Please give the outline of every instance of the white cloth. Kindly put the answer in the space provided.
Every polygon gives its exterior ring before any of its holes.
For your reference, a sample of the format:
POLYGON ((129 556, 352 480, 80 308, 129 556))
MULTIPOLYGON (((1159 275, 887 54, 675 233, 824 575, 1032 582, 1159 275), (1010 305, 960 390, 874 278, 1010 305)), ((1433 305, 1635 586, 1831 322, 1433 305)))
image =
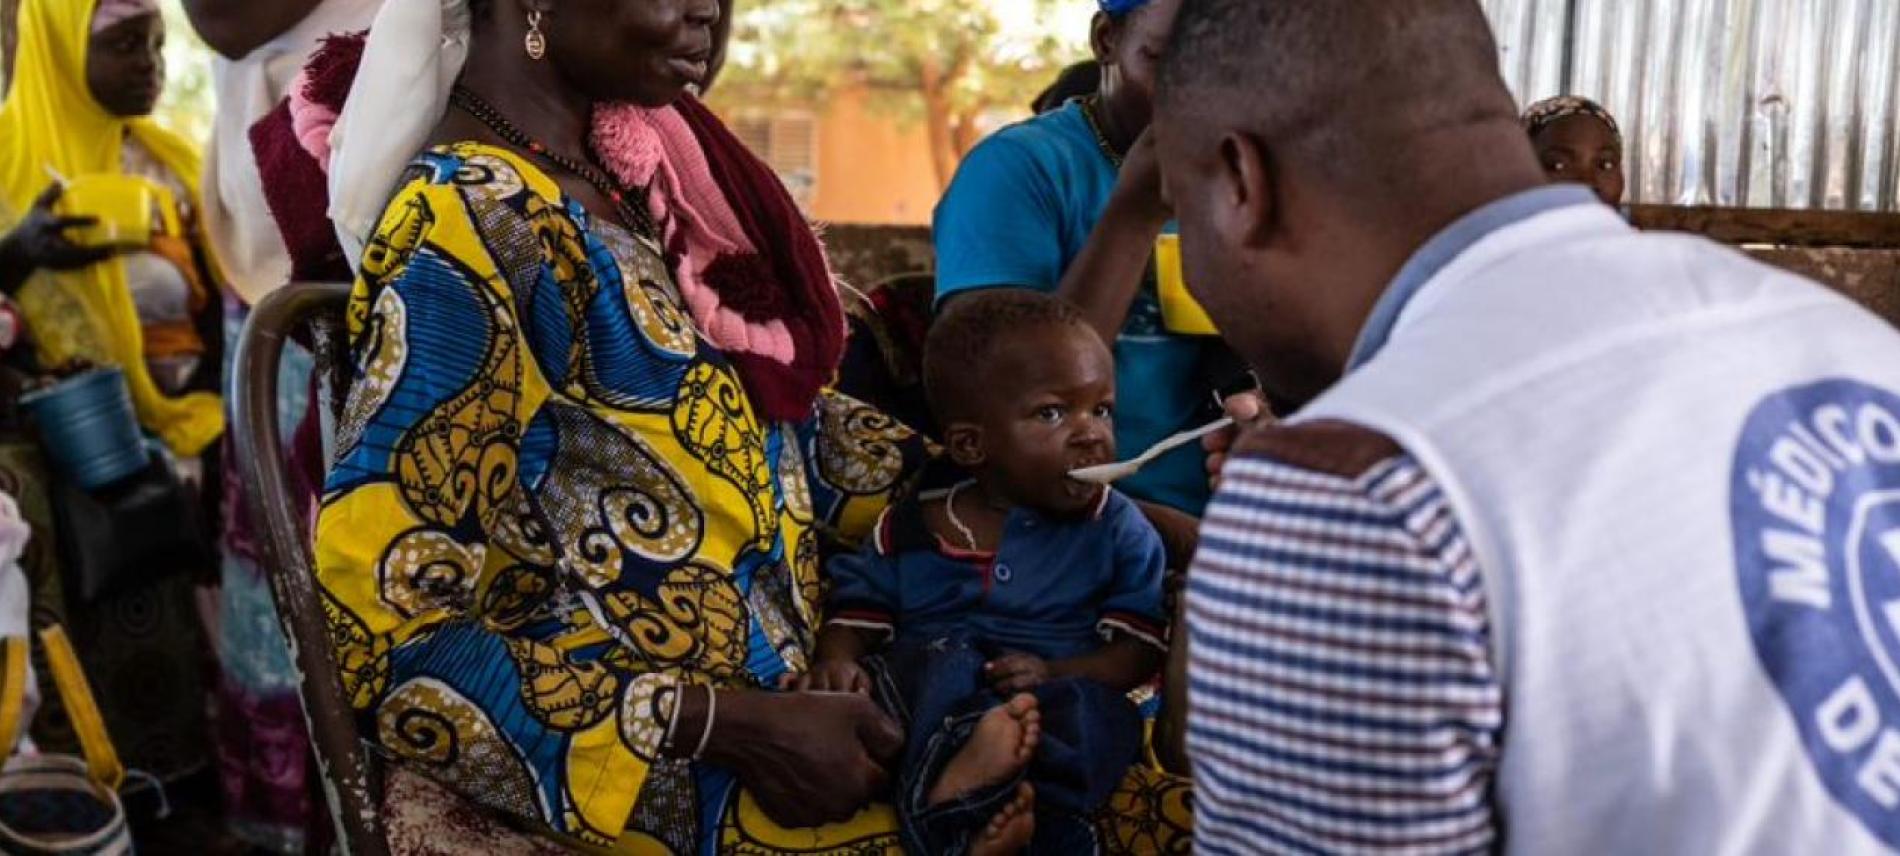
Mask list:
POLYGON ((219 57, 213 62, 213 81, 219 109, 207 158, 203 193, 206 226, 223 273, 245 303, 253 304, 290 279, 291 263, 267 204, 249 137, 250 128, 278 105, 320 41, 328 35, 365 30, 382 0, 325 0, 295 27, 236 62, 219 57))
POLYGON ((1431 279, 1403 311, 1386 348, 1296 418, 1343 419, 1385 432, 1419 460, 1451 499, 1483 573, 1507 715, 1494 797, 1510 851, 1530 853, 1878 853, 1900 842, 1900 680, 1889 664, 1900 640, 1900 354, 1900 333, 1827 289, 1694 237, 1635 233, 1606 208, 1573 206, 1533 217, 1484 238, 1431 279), (1874 609, 1854 595, 1864 585, 1874 609))
POLYGON ((147 15, 159 15, 161 10, 156 0, 99 0, 94 13, 92 32, 97 34, 127 20, 147 15))
POLYGON ((362 251, 373 233, 406 165, 421 151, 448 108, 448 96, 466 61, 469 41, 469 20, 466 0, 407 0, 387 4, 375 18, 356 81, 331 136, 330 215, 352 269, 360 264, 362 251))
MULTIPOLYGON (((0 637, 31 639, 30 617, 31 595, 27 580, 19 563, 31 538, 31 529, 21 515, 14 498, 0 491, 0 637)), ((32 666, 28 664, 24 703, 19 726, 19 742, 16 746, 0 748, 0 760, 18 751, 32 752, 32 744, 27 735, 40 700, 39 690, 32 666)))

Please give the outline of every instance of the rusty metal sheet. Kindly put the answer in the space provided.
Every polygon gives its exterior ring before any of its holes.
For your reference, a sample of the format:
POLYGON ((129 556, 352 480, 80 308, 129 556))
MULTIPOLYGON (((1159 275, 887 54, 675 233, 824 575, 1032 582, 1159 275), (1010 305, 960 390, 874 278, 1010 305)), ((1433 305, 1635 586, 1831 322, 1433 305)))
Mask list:
POLYGON ((1900 211, 1900 0, 1481 0, 1498 33, 1503 72, 1522 102, 1565 93, 1601 100, 1624 123, 1627 137, 1631 203, 1900 211))

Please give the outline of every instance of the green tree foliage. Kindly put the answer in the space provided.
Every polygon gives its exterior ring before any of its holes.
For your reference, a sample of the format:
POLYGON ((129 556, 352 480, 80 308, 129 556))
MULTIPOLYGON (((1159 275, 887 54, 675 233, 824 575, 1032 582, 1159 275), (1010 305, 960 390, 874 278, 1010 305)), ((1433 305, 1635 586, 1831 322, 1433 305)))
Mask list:
POLYGON ((1020 114, 1031 99, 1065 67, 1086 54, 1086 30, 1056 23, 1060 9, 1076 5, 1074 0, 742 0, 736 21, 730 67, 719 85, 728 103, 734 97, 818 101, 839 87, 861 87, 871 94, 873 109, 909 121, 924 122, 939 180, 946 185, 961 157, 978 141, 985 119, 1000 113, 1020 114), (1002 14, 1003 4, 1011 5, 1013 15, 1002 14))
POLYGON ((166 88, 155 116, 160 123, 194 141, 208 141, 216 112, 216 105, 211 73, 212 51, 197 37, 178 0, 163 0, 162 5, 167 28, 166 53, 168 75, 166 88))

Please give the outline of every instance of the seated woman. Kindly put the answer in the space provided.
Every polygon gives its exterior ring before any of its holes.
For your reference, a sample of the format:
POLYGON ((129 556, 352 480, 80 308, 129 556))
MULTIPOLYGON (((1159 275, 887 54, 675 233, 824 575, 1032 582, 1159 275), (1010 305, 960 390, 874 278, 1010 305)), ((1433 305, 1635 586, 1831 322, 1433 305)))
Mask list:
MULTIPOLYGON (((776 178, 685 90, 706 72, 719 10, 714 0, 479 0, 474 4, 390 3, 376 23, 342 121, 332 171, 333 210, 346 246, 363 250, 350 316, 357 366, 316 536, 319 573, 345 683, 371 736, 394 758, 557 837, 635 852, 865 852, 897 849, 889 808, 866 810, 901 743, 898 726, 862 696, 779 691, 808 667, 821 604, 819 534, 862 535, 925 455, 923 442, 876 412, 822 391, 842 353, 844 322, 817 240, 776 178), (393 80, 441 81, 440 92, 390 86, 393 80)), ((1110 803, 1131 821, 1104 828, 1110 850, 1185 846, 1185 788, 1140 774, 1110 803)))

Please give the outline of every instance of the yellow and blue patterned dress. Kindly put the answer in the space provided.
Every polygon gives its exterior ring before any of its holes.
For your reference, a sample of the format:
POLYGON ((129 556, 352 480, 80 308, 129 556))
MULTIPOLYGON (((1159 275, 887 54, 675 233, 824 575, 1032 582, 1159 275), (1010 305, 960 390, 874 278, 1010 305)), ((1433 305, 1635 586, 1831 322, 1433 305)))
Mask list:
MULTIPOLYGON (((574 840, 631 852, 895 852, 892 817, 880 808, 835 829, 787 831, 770 824, 722 769, 658 759, 665 710, 682 684, 762 689, 805 667, 820 617, 820 534, 849 540, 869 527, 927 455, 923 441, 867 406, 826 394, 804 424, 764 424, 756 417, 735 370, 694 332, 657 246, 590 217, 545 174, 505 149, 460 143, 423 153, 408 172, 366 254, 349 315, 359 378, 349 394, 316 537, 319 581, 344 682, 366 731, 389 755, 492 807, 574 840)), ((1162 780, 1137 778, 1118 806, 1132 818, 1185 813, 1185 793, 1162 780)), ((1184 828, 1163 826, 1168 843, 1134 850, 1185 845, 1184 828)), ((1109 836, 1153 836, 1149 820, 1109 836)))

